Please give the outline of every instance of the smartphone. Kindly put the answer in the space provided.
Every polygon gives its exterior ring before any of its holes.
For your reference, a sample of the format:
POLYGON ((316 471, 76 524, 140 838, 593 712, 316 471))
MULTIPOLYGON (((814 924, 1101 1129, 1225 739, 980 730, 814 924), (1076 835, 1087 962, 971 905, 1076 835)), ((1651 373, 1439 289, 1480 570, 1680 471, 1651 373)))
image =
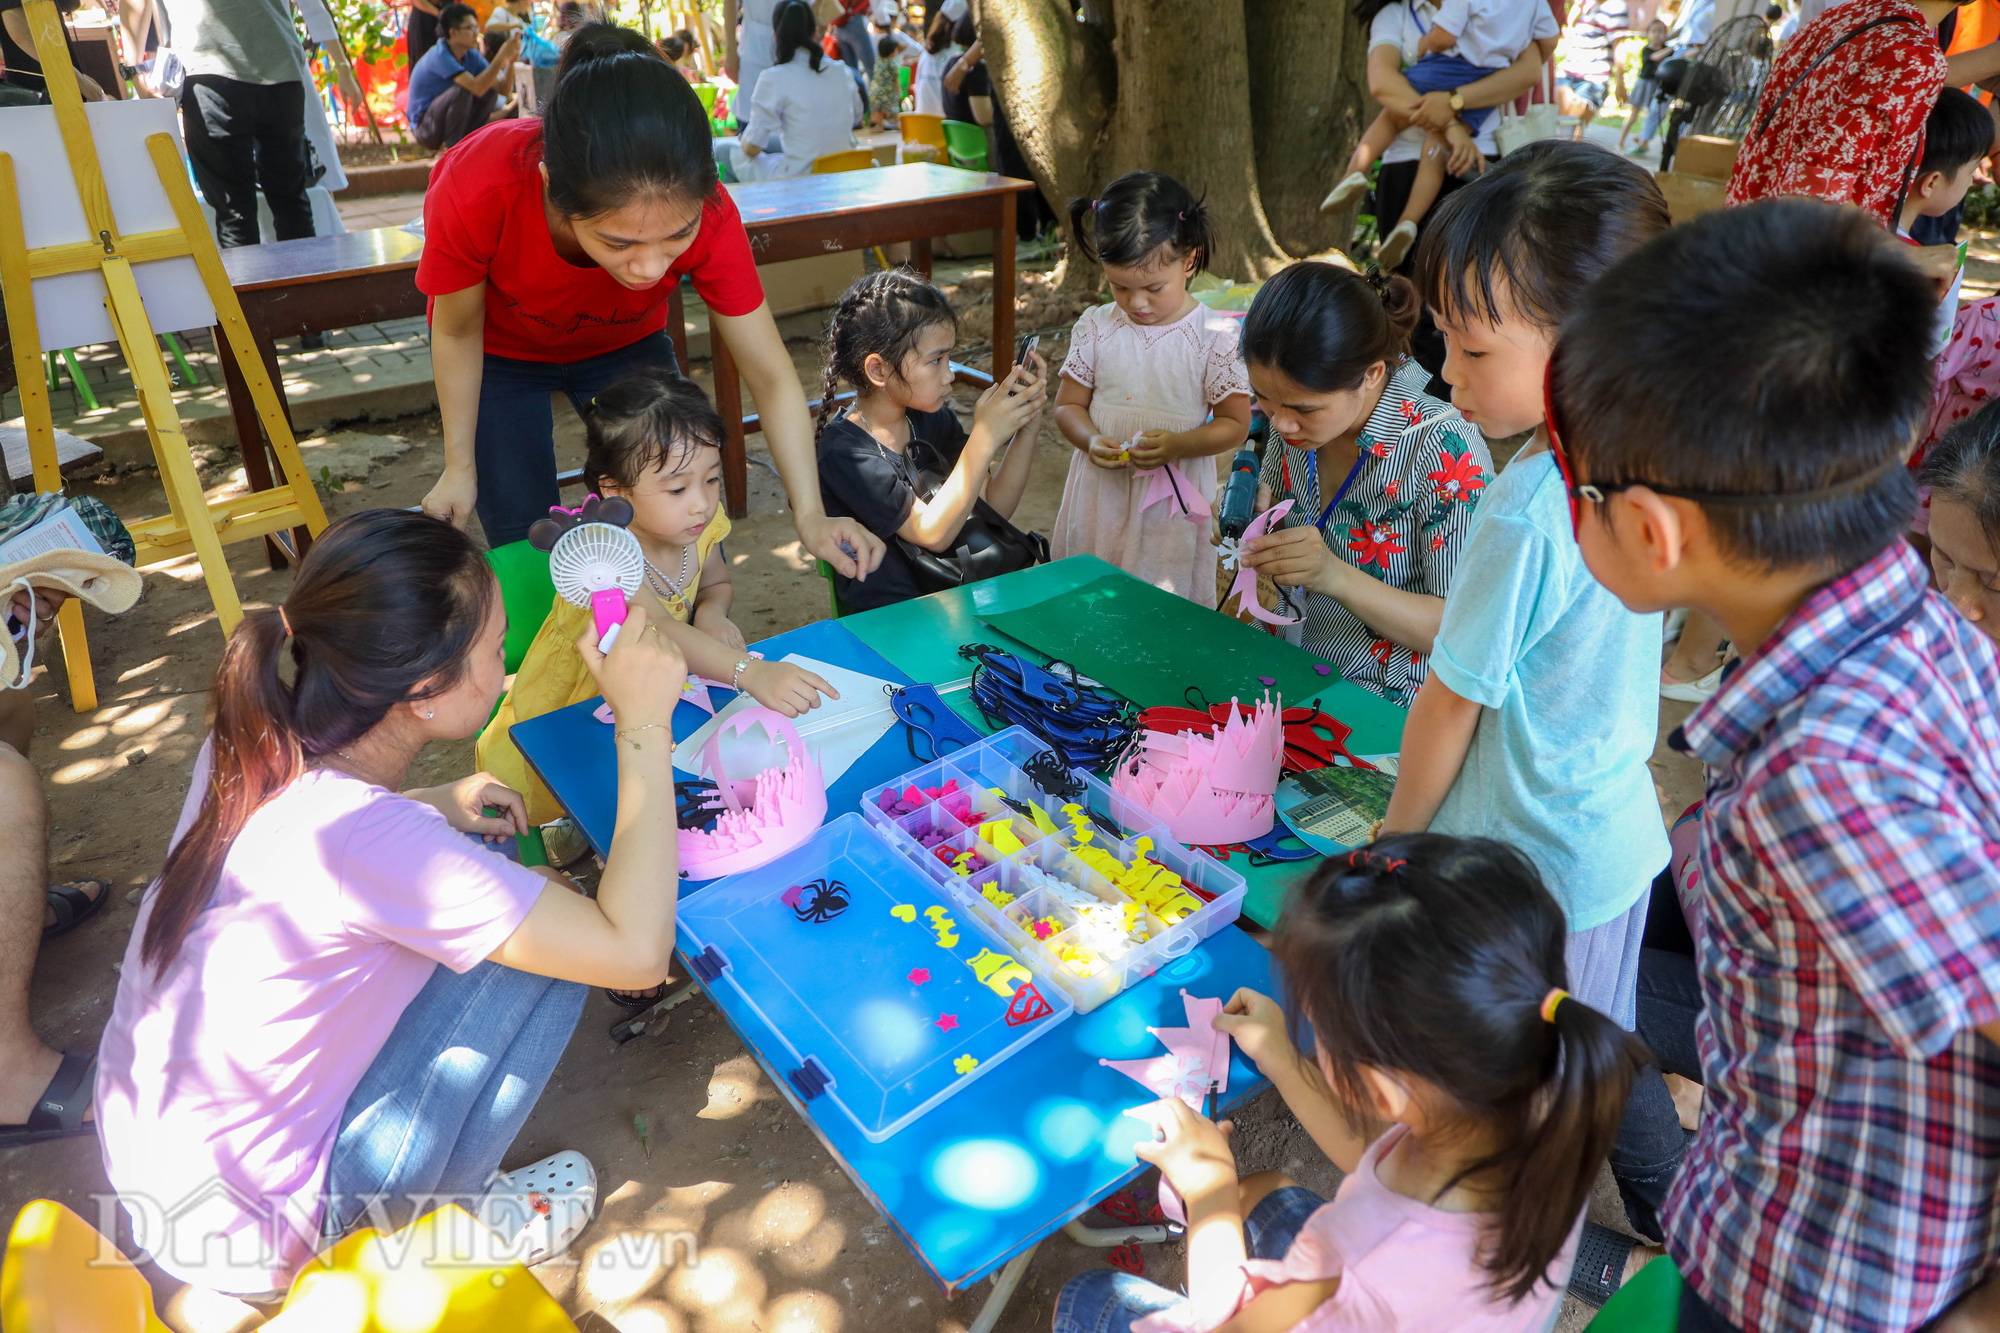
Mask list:
MULTIPOLYGON (((1036 333, 1022 336, 1017 339, 1015 356, 1014 361, 1017 366, 1025 367, 1029 365, 1029 357, 1038 347, 1040 334, 1036 333)), ((1008 396, 1012 396, 1015 391, 1010 390, 1008 396)))

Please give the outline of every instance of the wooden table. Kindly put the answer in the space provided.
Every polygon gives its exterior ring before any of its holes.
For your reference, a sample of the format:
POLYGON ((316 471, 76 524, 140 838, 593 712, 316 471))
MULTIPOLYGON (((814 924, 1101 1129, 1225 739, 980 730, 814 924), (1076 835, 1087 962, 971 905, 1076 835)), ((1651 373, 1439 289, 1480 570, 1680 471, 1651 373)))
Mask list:
MULTIPOLYGON (((426 314, 426 300, 413 281, 424 240, 399 226, 226 249, 220 255, 289 422, 290 410, 274 347, 279 338, 426 314)), ((218 335, 215 340, 248 481, 253 489, 267 489, 274 483, 271 462, 253 401, 227 340, 218 335)), ((264 540, 274 568, 282 568, 289 555, 302 555, 311 541, 303 528, 294 528, 289 548, 279 537, 267 536, 264 540)))
MULTIPOLYGON (((932 237, 990 229, 994 237, 992 376, 1003 378, 1012 367, 1014 349, 1015 225, 1018 194, 1036 188, 1030 181, 930 164, 909 164, 849 172, 728 186, 748 234, 754 258, 759 265, 844 250, 910 241, 914 268, 929 277, 932 237)), ((717 408, 725 423, 724 472, 725 498, 731 517, 742 517, 747 510, 745 435, 762 428, 758 418, 743 416, 741 387, 733 355, 711 328, 711 343, 717 408)), ((679 328, 677 311, 669 329, 679 328)))

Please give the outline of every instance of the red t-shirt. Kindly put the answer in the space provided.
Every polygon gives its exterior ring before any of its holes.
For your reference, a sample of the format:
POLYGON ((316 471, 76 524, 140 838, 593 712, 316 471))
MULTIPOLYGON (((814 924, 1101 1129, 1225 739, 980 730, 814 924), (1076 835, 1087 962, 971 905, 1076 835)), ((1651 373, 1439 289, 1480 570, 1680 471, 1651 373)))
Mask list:
POLYGON ((541 121, 526 118, 493 123, 468 136, 436 162, 425 199, 425 243, 416 274, 416 287, 432 298, 487 282, 484 349, 493 355, 538 362, 574 362, 617 350, 665 327, 672 288, 685 273, 711 311, 728 317, 753 312, 765 299, 744 228, 730 194, 719 186, 705 199, 696 238, 660 283, 644 292, 626 288, 598 266, 579 267, 556 253, 543 205, 541 121))

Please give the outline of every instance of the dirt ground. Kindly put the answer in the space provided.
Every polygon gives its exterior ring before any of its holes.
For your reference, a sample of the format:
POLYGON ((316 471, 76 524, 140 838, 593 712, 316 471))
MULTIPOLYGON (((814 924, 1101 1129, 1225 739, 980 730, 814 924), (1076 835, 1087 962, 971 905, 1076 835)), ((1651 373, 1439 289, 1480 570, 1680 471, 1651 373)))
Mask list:
MULTIPOLYGON (((561 1148, 580 1150, 596 1164, 603 1193, 600 1214, 568 1260, 542 1266, 538 1275, 588 1327, 650 1333, 963 1333, 990 1289, 985 1283, 948 1300, 765 1080, 713 1006, 697 1000, 621 1047, 606 1035, 621 1014, 596 993, 509 1163, 520 1164, 561 1148), (699 1233, 700 1264, 632 1270, 593 1266, 595 1255, 623 1232, 664 1227, 699 1233)), ((52 807, 51 874, 103 876, 117 887, 101 915, 43 949, 31 998, 38 1031, 55 1047, 91 1048, 109 1013, 139 891, 159 869, 203 731, 207 687, 222 644, 198 569, 191 560, 149 570, 142 603, 117 620, 86 613, 102 706, 87 716, 70 711, 62 667, 42 668, 32 687, 39 711, 34 753, 52 807)), ((753 464, 749 474, 751 517, 738 523, 729 544, 737 595, 734 616, 753 641, 823 616, 827 594, 798 545, 773 471, 753 464)), ((437 419, 434 414, 356 428, 409 441, 328 495, 330 517, 374 506, 416 506, 442 467, 437 419)), ((0 1153, 0 1219, 35 1197, 55 1198, 94 1218, 92 1196, 108 1191, 95 1141, 87 1138, 0 1153)), ((1244 1171, 1278 1167, 1329 1196, 1339 1179, 1277 1099, 1268 1093, 1237 1116, 1237 1147, 1244 1171)), ((1042 1247, 999 1327, 1009 1333, 1045 1328, 1065 1279, 1105 1259, 1058 1236, 1042 1247)), ((1070 452, 1047 426, 1018 522, 1049 531, 1070 452)), ((285 595, 291 574, 268 569, 260 542, 229 547, 232 572, 245 605, 268 605, 285 595)), ((161 512, 164 498, 151 472, 136 471, 87 485, 128 518, 161 512)), ((471 770, 471 741, 426 749, 409 778, 413 785, 443 781, 471 770)), ((1675 812, 1697 793, 1691 764, 1661 751, 1662 805, 1675 812)), ((1147 1247, 1148 1276, 1174 1287, 1182 1275, 1178 1245, 1147 1247)), ((563 466, 581 459, 581 425, 558 403, 558 447, 563 466)), ((805 384, 819 382, 814 351, 804 342, 794 347, 805 384)), ((1680 721, 1685 705, 1665 704, 1662 731, 1680 721)), ((1059 364, 1064 339, 1044 338, 1043 351, 1059 364)), ((1584 1312, 1571 1309, 1562 1326, 1582 1327, 1584 1312)), ((235 461, 222 457, 213 470, 223 480, 235 461)), ((1600 1189, 1601 1220, 1616 1215, 1600 1189)))

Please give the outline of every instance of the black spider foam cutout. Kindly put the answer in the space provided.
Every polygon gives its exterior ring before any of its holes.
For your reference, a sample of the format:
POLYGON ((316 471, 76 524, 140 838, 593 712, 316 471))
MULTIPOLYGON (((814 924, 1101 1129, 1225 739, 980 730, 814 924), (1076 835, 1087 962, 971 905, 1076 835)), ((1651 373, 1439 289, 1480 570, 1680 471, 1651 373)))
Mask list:
POLYGON ((676 783, 677 822, 680 829, 708 831, 725 810, 716 782, 710 780, 698 779, 676 783))
POLYGON ((1030 757, 1023 766, 1023 771, 1039 790, 1052 797, 1068 801, 1078 800, 1084 790, 1083 783, 1053 750, 1044 750, 1030 757))
POLYGON ((851 906, 849 893, 839 880, 817 879, 804 884, 785 896, 796 918, 803 923, 823 923, 833 920, 851 906))

